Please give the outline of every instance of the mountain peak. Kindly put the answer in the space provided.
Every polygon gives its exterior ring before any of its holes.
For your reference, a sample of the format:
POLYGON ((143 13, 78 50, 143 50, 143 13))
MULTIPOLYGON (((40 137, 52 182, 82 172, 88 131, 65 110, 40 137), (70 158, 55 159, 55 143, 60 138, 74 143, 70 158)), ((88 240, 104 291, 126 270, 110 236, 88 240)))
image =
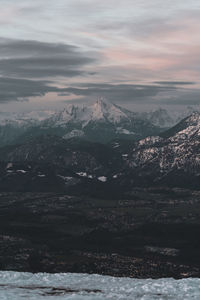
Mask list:
POLYGON ((92 110, 109 110, 110 108, 113 104, 112 104, 106 100, 102 98, 99 98, 95 103, 90 106, 94 109, 92 110))
POLYGON ((151 112, 148 114, 148 118, 154 125, 159 126, 164 128, 171 127, 174 123, 174 121, 170 115, 167 111, 167 110, 160 107, 156 110, 151 112))
POLYGON ((179 139, 183 140, 188 139, 194 136, 200 136, 200 114, 197 110, 196 112, 194 112, 189 116, 181 121, 176 125, 170 129, 166 132, 165 132, 161 135, 166 138, 170 138, 174 140, 178 140, 179 139))
POLYGON ((107 101, 105 98, 101 97, 97 99, 95 103, 96 105, 103 106, 107 106, 111 105, 111 102, 107 101))
POLYGON ((129 120, 129 114, 122 108, 102 98, 100 98, 91 106, 92 114, 92 120, 102 120, 107 121, 113 123, 118 123, 122 121, 123 120, 129 120))
POLYGON ((118 123, 124 119, 129 120, 129 115, 122 108, 114 104, 113 104, 102 98, 99 98, 97 101, 90 105, 76 105, 70 104, 66 106, 63 110, 54 114, 47 122, 53 123, 57 126, 66 126, 67 123, 79 123, 84 127, 91 122, 101 122, 118 123))

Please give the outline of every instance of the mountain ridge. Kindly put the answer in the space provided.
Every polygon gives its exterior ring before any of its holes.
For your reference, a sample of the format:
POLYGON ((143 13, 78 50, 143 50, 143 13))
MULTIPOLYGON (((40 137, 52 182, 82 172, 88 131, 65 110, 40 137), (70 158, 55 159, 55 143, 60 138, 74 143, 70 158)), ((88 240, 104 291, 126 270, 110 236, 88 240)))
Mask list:
POLYGON ((184 182, 193 178, 194 184, 198 186, 200 179, 200 113, 197 112, 184 119, 177 125, 170 130, 170 135, 169 132, 160 136, 148 137, 137 142, 130 153, 127 164, 132 168, 133 172, 139 172, 139 176, 144 178, 146 177, 151 182, 156 182, 160 183, 163 182, 174 185, 173 180, 179 181, 184 178, 183 184, 187 184, 184 182))
POLYGON ((54 113, 49 112, 50 116, 48 118, 40 117, 40 120, 30 119, 25 116, 18 119, 5 122, 0 128, 0 136, 2 145, 21 143, 26 140, 29 136, 40 135, 46 133, 61 136, 67 139, 69 138, 78 136, 92 141, 105 143, 117 138, 132 139, 137 140, 149 135, 155 135, 163 130, 159 127, 154 125, 148 120, 137 113, 132 112, 117 105, 99 99, 94 104, 86 106, 81 106, 69 105, 62 110, 54 113), (13 130, 13 137, 12 134, 12 128, 13 130))
POLYGON ((80 138, 72 138, 67 140, 62 137, 50 135, 38 136, 31 137, 27 142, 20 145, 5 147, 0 149, 0 156, 3 163, 1 173, 0 189, 2 184, 12 179, 23 186, 20 180, 30 180, 27 182, 40 182, 41 187, 46 177, 46 189, 48 189, 48 179, 51 183, 54 177, 58 184, 58 189, 67 190, 73 186, 73 192, 78 187, 79 192, 94 193, 105 192, 104 188, 106 189, 106 193, 115 192, 115 193, 129 191, 134 187, 147 185, 168 186, 183 186, 199 188, 200 176, 200 113, 194 113, 182 121, 172 129, 173 134, 168 137, 156 136, 150 136, 135 142, 120 140, 111 143, 105 144, 94 142, 90 142, 80 138), (13 168, 6 168, 13 163, 13 168), (18 171, 24 169, 24 173, 18 171), (42 171, 43 178, 40 176, 42 171))

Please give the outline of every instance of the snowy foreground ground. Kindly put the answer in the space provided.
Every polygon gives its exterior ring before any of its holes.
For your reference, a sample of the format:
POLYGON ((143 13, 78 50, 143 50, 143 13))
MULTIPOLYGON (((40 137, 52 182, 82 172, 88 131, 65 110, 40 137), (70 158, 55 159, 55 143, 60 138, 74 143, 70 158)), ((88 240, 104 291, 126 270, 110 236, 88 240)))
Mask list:
POLYGON ((169 299, 174 300, 178 299, 185 300, 200 300, 200 279, 185 279, 181 280, 167 279, 152 280, 150 279, 144 280, 125 278, 115 278, 107 276, 80 274, 38 274, 11 272, 0 272, 0 299, 3 300, 34 299, 38 300, 42 299, 49 300, 67 299, 82 300, 104 300, 108 299, 119 300, 132 300, 136 299, 147 300, 167 300, 169 299))

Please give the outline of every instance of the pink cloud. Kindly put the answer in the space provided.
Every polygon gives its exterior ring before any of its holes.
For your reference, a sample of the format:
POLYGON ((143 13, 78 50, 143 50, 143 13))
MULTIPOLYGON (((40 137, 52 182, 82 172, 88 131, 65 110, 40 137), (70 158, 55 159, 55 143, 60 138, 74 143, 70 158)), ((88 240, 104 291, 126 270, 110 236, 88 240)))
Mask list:
POLYGON ((129 38, 120 46, 106 47, 103 52, 105 60, 110 66, 115 65, 124 66, 128 70, 132 69, 134 71, 145 70, 152 73, 159 72, 160 78, 169 78, 175 80, 185 79, 186 80, 196 80, 200 73, 200 59, 199 55, 200 51, 200 26, 199 17, 191 18, 191 16, 184 17, 175 20, 167 27, 158 24, 157 28, 153 31, 144 40, 144 37, 138 37, 134 40, 129 38))
POLYGON ((7 7, 1 7, 0 14, 0 23, 1 25, 6 24, 10 24, 14 21, 15 17, 17 17, 18 16, 20 11, 14 6, 13 7, 9 6, 7 7))

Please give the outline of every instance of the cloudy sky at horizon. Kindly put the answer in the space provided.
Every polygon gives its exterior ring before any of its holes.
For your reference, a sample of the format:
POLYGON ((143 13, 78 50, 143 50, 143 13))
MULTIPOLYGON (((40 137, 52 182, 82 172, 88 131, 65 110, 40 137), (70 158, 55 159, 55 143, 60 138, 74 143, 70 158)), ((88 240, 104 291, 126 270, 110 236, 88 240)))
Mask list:
POLYGON ((141 109, 167 105, 177 107, 200 104, 200 58, 199 54, 200 46, 200 4, 195 0, 147 0, 56 0, 0 0, 0 110, 21 111, 63 107, 66 102, 90 102, 101 96, 111 101, 132 108, 136 107, 141 109))

